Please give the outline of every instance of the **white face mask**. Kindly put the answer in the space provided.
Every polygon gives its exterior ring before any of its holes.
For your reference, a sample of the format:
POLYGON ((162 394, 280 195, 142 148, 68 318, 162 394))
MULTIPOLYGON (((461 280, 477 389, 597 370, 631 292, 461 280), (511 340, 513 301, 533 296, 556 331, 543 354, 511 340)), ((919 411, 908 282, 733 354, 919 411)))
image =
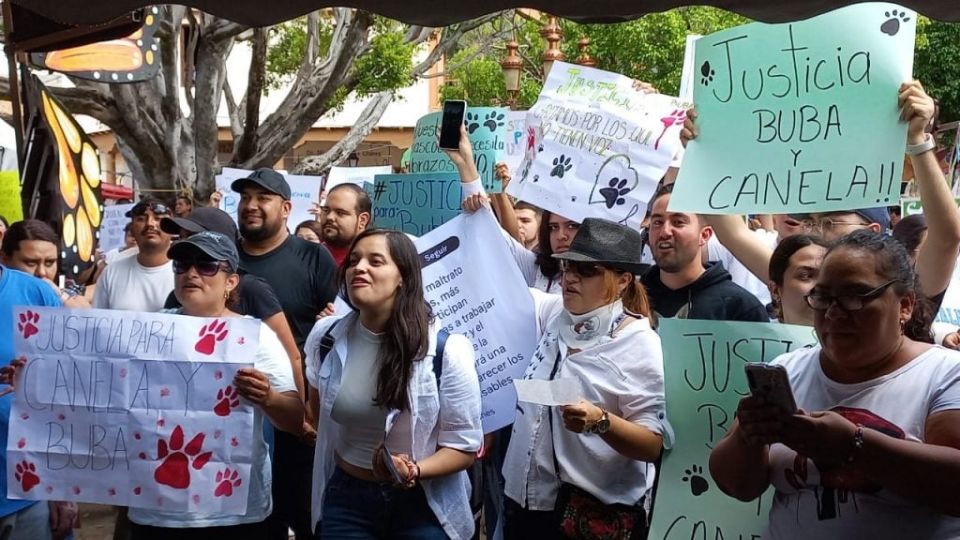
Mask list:
POLYGON ((620 322, 623 311, 622 301, 618 300, 612 303, 602 306, 585 314, 575 315, 563 310, 559 317, 559 338, 567 347, 580 350, 586 349, 599 343, 603 337, 611 335, 616 325, 620 322))

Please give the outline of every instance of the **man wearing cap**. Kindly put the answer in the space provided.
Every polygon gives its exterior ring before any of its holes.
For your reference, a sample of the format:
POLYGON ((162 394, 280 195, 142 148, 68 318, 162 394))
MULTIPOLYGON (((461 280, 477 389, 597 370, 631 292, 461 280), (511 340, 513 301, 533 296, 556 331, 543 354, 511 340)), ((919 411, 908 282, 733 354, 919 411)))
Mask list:
POLYGON ((169 208, 157 199, 147 198, 136 204, 126 215, 131 218, 131 231, 138 248, 138 255, 122 258, 107 266, 97 282, 93 304, 93 308, 151 312, 156 312, 162 308, 167 297, 174 287, 174 276, 171 263, 167 256, 172 238, 160 229, 160 220, 171 213, 169 208))
POLYGON ((823 238, 829 241, 833 241, 847 234, 859 229, 867 228, 879 233, 887 233, 891 222, 889 213, 885 207, 877 207, 854 210, 822 213, 814 214, 815 222, 820 231, 823 238))
MULTIPOLYGON (((328 250, 321 245, 307 242, 289 233, 286 223, 292 208, 290 187, 282 175, 269 168, 255 170, 249 177, 235 180, 230 188, 241 195, 238 210, 238 223, 241 237, 240 262, 242 271, 264 278, 277 293, 301 353, 305 341, 318 315, 336 296, 336 265, 328 250)), ((298 539, 312 538, 310 514, 313 449, 288 433, 276 432, 273 491, 274 511, 270 519, 270 538, 287 539, 287 527, 293 528, 298 539)))

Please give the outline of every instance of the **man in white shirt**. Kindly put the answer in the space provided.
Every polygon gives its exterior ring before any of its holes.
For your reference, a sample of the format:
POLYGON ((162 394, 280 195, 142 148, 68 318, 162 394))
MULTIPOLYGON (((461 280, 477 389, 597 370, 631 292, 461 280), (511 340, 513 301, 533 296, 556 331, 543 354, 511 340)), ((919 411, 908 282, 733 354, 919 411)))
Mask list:
POLYGON ((160 220, 170 214, 169 207, 155 199, 144 199, 125 214, 132 219, 131 230, 138 248, 137 255, 119 259, 108 266, 98 280, 93 304, 93 308, 149 312, 156 312, 163 308, 165 300, 174 287, 174 276, 171 262, 166 255, 171 243, 171 237, 160 229, 160 220))

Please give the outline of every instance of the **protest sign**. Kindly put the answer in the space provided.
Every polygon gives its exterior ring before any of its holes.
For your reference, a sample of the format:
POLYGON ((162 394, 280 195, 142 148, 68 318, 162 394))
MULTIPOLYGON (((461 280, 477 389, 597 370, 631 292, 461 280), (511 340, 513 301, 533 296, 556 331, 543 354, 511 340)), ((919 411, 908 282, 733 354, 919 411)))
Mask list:
MULTIPOLYGON (((501 182, 495 177, 495 164, 503 160, 507 139, 506 127, 507 121, 507 110, 503 108, 485 107, 468 107, 465 114, 464 121, 473 150, 475 162, 485 189, 490 193, 502 192, 501 182)), ((438 112, 426 115, 419 119, 416 125, 414 139, 411 149, 410 173, 456 173, 457 169, 447 155, 438 145, 438 135, 443 113, 438 112)))
POLYGON ((460 214, 462 194, 459 177, 456 173, 424 173, 420 174, 376 175, 375 185, 366 187, 373 203, 373 222, 376 227, 398 230, 417 236, 421 236, 431 231, 460 214))
POLYGON ((646 212, 646 205, 680 145, 679 136, 688 105, 673 97, 643 92, 635 80, 614 73, 555 61, 537 103, 528 112, 526 126, 525 160, 520 172, 509 185, 507 191, 520 199, 579 222, 588 217, 601 217, 638 227, 646 212))
POLYGON ((425 297, 442 325, 450 332, 466 335, 473 344, 480 384, 484 433, 488 433, 512 423, 516 407, 516 396, 512 383, 513 378, 521 378, 535 348, 536 330, 533 300, 500 232, 491 211, 484 210, 460 216, 415 241, 422 260, 425 297))
POLYGON ((375 176, 380 175, 390 174, 394 171, 391 166, 378 166, 374 167, 332 167, 328 173, 324 189, 327 193, 338 185, 345 183, 350 183, 362 188, 367 184, 373 184, 375 176))
POLYGON ((253 448, 254 406, 239 397, 231 382, 239 368, 251 367, 258 347, 259 321, 241 318, 216 319, 159 314, 112 311, 17 307, 14 314, 15 350, 28 361, 18 373, 15 401, 11 411, 7 447, 7 496, 16 499, 66 500, 179 511, 221 512, 240 515, 246 512, 253 448))
POLYGON ((511 174, 515 176, 520 172, 522 163, 525 155, 525 143, 526 111, 509 111, 507 115, 506 138, 506 149, 502 160, 507 166, 511 174))
MULTIPOLYGON (((301 221, 311 221, 315 219, 314 215, 309 212, 315 203, 319 203, 319 193, 321 185, 322 177, 318 176, 294 175, 283 174, 291 189, 291 197, 292 209, 287 221, 289 229, 293 230, 301 221)), ((228 168, 224 167, 220 175, 215 176, 216 188, 223 194, 219 208, 228 213, 237 223, 238 219, 238 208, 240 200, 240 194, 233 191, 231 185, 235 180, 248 177, 254 172, 250 170, 228 168)))
POLYGON ((659 485, 649 538, 667 540, 695 538, 760 538, 766 524, 772 496, 770 490, 755 502, 745 503, 723 494, 713 482, 708 470, 709 454, 731 425, 740 398, 749 394, 743 366, 745 362, 767 362, 779 355, 816 342, 813 328, 778 324, 722 322, 690 320, 662 319, 658 330, 662 339, 668 419, 675 433, 674 447, 664 454, 660 470, 659 485))
POLYGON ((960 260, 959 258, 954 268, 953 275, 945 293, 938 312, 934 320, 938 322, 948 323, 956 326, 960 326, 960 260))
POLYGON ((0 216, 2 216, 10 223, 23 220, 22 204, 20 188, 19 172, 15 170, 10 171, 0 171, 0 216))
MULTIPOLYGON (((919 197, 903 197, 900 199, 901 213, 901 217, 906 217, 917 214, 923 214, 923 207, 922 202, 919 197)), ((960 197, 954 197, 955 204, 960 208, 960 197)))
POLYGON ((102 252, 106 252, 124 246, 124 229, 131 219, 125 215, 135 205, 131 203, 105 206, 99 234, 99 242, 98 249, 102 252))
POLYGON ((689 143, 669 207, 673 211, 732 214, 832 211, 897 204, 906 138, 906 123, 900 122, 897 95, 900 84, 911 79, 916 14, 893 4, 864 2, 800 22, 773 25, 753 23, 702 37, 696 43, 697 84, 694 91, 700 135, 689 143))

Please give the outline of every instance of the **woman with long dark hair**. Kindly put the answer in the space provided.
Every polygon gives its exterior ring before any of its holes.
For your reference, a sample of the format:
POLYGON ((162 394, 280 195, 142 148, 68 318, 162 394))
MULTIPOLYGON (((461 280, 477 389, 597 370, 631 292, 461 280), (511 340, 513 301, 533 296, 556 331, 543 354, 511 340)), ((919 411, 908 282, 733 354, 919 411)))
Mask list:
POLYGON ((423 294, 420 258, 413 243, 402 232, 373 229, 364 231, 354 240, 339 274, 340 294, 354 310, 343 317, 326 317, 317 323, 306 342, 307 376, 319 424, 314 466, 313 522, 320 521, 323 538, 437 538, 470 539, 474 531, 465 470, 471 465, 482 441, 479 386, 472 344, 462 335, 448 334, 436 323, 423 294), (387 435, 384 423, 394 424, 387 435))

